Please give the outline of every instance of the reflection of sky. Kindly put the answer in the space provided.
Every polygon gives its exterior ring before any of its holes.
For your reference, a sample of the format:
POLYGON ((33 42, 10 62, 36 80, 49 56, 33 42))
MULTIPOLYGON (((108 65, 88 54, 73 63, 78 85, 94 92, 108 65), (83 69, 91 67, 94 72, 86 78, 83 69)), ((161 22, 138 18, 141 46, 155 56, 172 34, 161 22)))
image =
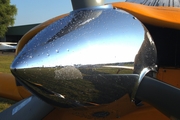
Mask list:
POLYGON ((62 61, 61 65, 82 64, 102 64, 111 63, 126 62, 130 62, 134 61, 134 56, 136 55, 139 48, 132 46, 122 45, 122 46, 118 44, 107 44, 101 45, 95 44, 93 45, 88 45, 80 50, 76 51, 77 50, 73 51, 69 50, 65 57, 63 57, 61 61, 62 61))
POLYGON ((77 19, 71 23, 67 23, 72 20, 72 15, 56 22, 45 29, 33 38, 20 54, 21 58, 16 60, 16 63, 24 63, 28 66, 20 65, 22 67, 34 67, 49 66, 47 67, 54 66, 64 65, 83 64, 100 64, 109 63, 126 62, 130 62, 134 61, 135 56, 140 48, 141 44, 144 39, 144 30, 141 24, 130 15, 119 11, 115 11, 113 8, 108 10, 96 10, 91 12, 87 12, 87 14, 83 14, 84 16, 77 17, 77 19), (64 32, 68 33, 63 35, 57 34, 63 27, 67 27, 64 32), (55 39, 48 43, 46 42, 55 35, 59 35, 60 37, 57 36, 55 39), (80 23, 78 27, 77 28, 76 24, 80 23), (86 23, 82 25, 81 23, 86 23))

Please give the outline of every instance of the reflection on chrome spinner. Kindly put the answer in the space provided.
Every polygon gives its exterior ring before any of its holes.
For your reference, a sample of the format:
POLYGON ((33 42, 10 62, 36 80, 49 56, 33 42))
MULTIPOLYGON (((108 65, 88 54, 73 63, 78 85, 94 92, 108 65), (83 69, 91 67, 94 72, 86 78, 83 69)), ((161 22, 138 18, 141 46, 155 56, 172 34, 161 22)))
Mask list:
POLYGON ((70 15, 53 23, 44 29, 31 39, 16 57, 11 66, 11 70, 13 74, 17 79, 20 82, 33 93, 45 101, 53 105, 61 107, 75 107, 84 106, 88 103, 107 104, 119 99, 127 93, 131 93, 134 86, 139 77, 138 73, 144 68, 141 67, 153 66, 156 60, 156 50, 154 44, 150 44, 147 36, 146 35, 147 31, 137 19, 133 19, 132 15, 116 10, 110 6, 108 7, 101 7, 94 9, 82 9, 71 12, 70 15), (132 68, 134 66, 134 59, 137 54, 142 57, 140 60, 144 62, 143 66, 137 62, 136 68, 137 70, 131 71, 134 69, 120 69, 123 68, 132 68), (145 62, 142 55, 148 56, 150 62, 145 62), (141 47, 143 51, 148 48, 145 53, 138 49, 141 47), (137 74, 131 74, 136 71, 137 74))

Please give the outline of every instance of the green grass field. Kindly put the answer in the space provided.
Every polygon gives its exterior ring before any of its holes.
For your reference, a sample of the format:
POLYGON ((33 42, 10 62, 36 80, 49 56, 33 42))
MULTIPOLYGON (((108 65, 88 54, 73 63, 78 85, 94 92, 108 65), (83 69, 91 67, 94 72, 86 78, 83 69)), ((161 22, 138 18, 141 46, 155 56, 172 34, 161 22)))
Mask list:
POLYGON ((3 53, 5 54, 0 53, 0 72, 5 73, 10 73, 10 69, 9 69, 12 62, 14 58, 14 54, 10 53, 12 54, 8 53, 3 53))
MULTIPOLYGON (((3 73, 10 73, 10 66, 14 58, 14 54, 13 53, 5 52, 4 54, 0 53, 0 72, 3 73)), ((9 107, 13 104, 16 102, 8 99, 2 98, 0 96, 0 112, 9 107)))

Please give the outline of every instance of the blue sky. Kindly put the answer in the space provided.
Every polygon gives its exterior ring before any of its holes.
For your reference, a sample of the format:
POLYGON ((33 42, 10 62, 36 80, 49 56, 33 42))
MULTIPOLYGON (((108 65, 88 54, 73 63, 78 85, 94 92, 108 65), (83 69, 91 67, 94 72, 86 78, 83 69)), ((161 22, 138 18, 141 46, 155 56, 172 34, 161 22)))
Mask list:
MULTIPOLYGON (((66 13, 70 13, 68 12, 72 11, 71 0, 36 0, 11 0, 11 4, 16 5, 18 12, 15 18, 16 19, 15 22, 14 26, 24 25, 26 24, 30 24, 41 23, 47 20, 57 16, 66 13)), ((105 0, 105 3, 118 2, 123 1, 125 0, 105 0)))

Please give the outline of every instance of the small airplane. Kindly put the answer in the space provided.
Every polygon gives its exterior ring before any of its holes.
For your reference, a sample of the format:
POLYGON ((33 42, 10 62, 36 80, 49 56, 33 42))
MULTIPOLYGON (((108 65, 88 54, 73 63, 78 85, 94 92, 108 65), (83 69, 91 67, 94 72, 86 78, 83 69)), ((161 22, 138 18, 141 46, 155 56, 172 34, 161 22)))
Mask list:
POLYGON ((64 120, 71 119, 78 120, 95 119, 100 120, 105 119, 112 120, 116 119, 123 120, 130 120, 134 119, 143 120, 180 120, 179 110, 180 106, 179 102, 180 100, 180 43, 179 39, 180 27, 180 4, 178 0, 128 0, 125 2, 120 2, 104 4, 103 0, 75 0, 71 0, 74 11, 51 19, 37 26, 25 34, 19 42, 15 52, 16 56, 10 67, 12 74, 0 73, 0 96, 5 98, 20 101, 0 113, 0 120, 13 119, 39 119, 48 120, 53 119, 64 120), (119 69, 128 70, 123 73, 119 72, 119 69))
POLYGON ((14 52, 17 46, 17 43, 13 42, 0 42, 0 51, 3 51, 1 52, 9 50, 14 50, 14 52))

